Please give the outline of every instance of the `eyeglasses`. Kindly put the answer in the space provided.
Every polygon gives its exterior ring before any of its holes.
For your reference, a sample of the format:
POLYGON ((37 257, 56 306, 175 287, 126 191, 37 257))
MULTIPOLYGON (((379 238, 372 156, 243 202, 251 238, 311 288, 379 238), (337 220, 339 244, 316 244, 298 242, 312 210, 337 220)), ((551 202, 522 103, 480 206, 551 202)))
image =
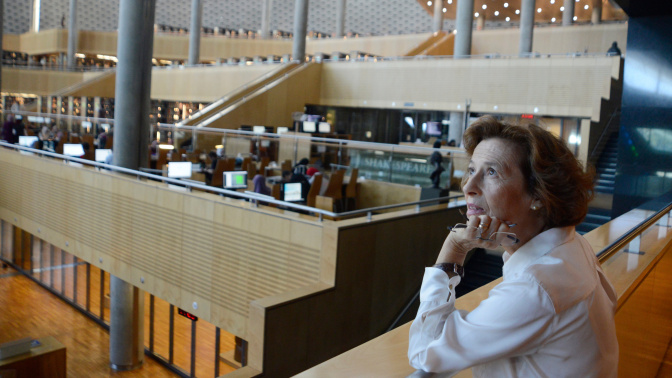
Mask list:
MULTIPOLYGON (((503 246, 512 246, 516 244, 520 241, 515 233, 505 232, 494 232, 485 237, 484 238, 483 232, 483 228, 477 228, 477 234, 476 238, 484 241, 493 242, 499 242, 503 246)), ((450 232, 455 232, 460 229, 471 227, 466 224, 459 223, 454 226, 449 228, 450 232)))

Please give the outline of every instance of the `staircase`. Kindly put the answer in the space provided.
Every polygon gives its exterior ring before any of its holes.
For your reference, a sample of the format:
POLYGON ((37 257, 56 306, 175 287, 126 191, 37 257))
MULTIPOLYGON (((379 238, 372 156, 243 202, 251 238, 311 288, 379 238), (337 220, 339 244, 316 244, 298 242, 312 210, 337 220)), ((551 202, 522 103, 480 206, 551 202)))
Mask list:
POLYGON ((611 207, 614 190, 617 160, 618 142, 618 133, 614 132, 609 137, 596 164, 595 198, 590 204, 587 215, 583 222, 576 227, 578 233, 584 234, 610 221, 611 219, 611 207))

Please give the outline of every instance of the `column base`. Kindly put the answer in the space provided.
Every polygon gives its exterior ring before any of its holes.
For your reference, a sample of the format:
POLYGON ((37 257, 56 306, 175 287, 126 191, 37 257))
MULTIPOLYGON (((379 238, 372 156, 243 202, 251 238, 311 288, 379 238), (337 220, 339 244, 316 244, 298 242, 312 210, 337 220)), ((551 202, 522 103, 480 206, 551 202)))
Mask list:
POLYGON ((142 367, 144 361, 140 361, 139 363, 132 365, 118 365, 111 363, 110 362, 110 366, 113 370, 118 371, 128 371, 136 369, 142 367))

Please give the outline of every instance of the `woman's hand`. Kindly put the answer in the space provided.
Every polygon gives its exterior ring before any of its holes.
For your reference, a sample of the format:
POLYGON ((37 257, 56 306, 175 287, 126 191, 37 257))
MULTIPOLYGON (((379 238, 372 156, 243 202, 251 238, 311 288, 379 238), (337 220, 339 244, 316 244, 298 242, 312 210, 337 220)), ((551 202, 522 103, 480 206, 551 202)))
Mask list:
POLYGON ((445 240, 436 262, 437 263, 456 263, 463 266, 467 253, 471 250, 476 248, 495 249, 500 246, 507 236, 504 234, 498 234, 492 235, 496 232, 510 233, 513 226, 495 217, 491 217, 487 215, 481 215, 471 217, 464 228, 453 228, 445 240))

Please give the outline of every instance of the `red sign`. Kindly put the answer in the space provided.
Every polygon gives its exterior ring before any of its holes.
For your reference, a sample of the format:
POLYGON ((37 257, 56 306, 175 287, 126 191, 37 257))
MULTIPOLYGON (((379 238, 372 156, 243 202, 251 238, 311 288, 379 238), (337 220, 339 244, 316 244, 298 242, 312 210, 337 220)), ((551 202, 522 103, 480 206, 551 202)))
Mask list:
POLYGON ((198 317, 190 313, 178 308, 178 314, 183 316, 193 321, 198 321, 198 317))
POLYGON ((523 114, 522 113, 521 118, 526 119, 533 119, 534 117, 534 115, 530 114, 523 114))

